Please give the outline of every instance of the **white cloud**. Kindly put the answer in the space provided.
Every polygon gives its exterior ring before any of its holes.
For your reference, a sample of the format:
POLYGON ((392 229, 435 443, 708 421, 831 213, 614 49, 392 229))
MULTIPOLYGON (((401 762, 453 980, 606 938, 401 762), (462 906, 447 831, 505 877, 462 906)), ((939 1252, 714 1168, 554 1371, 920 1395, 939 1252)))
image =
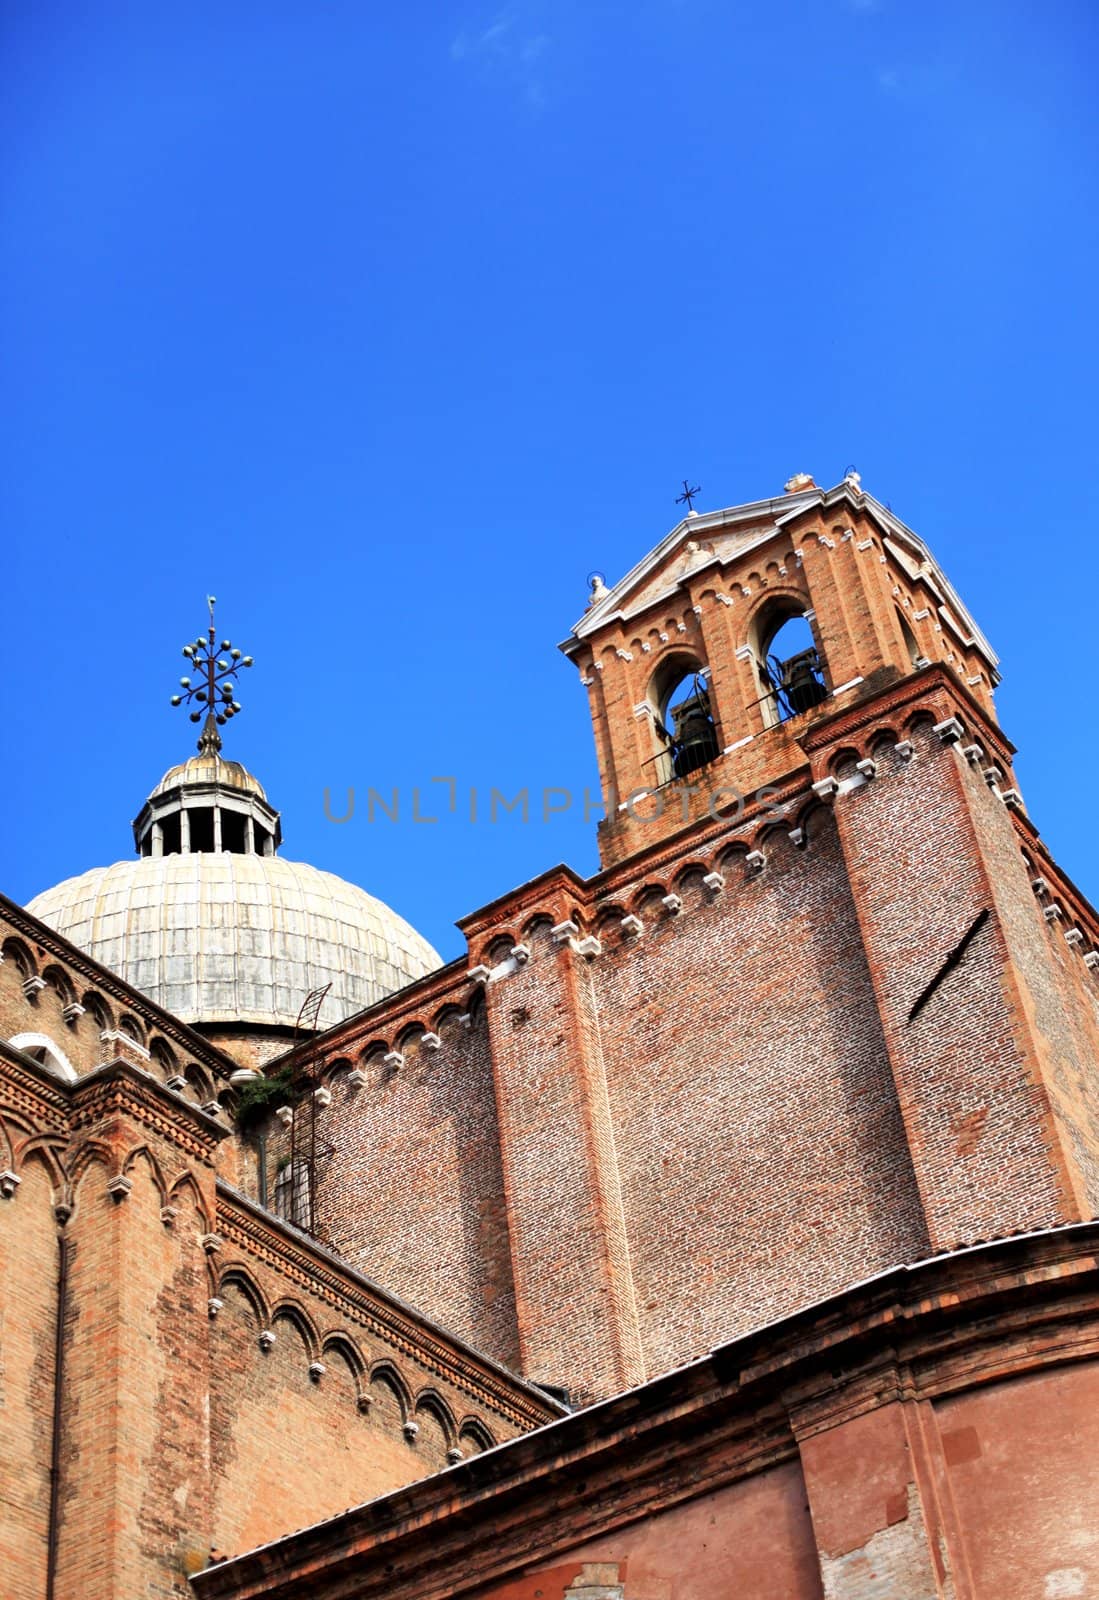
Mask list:
POLYGON ((540 66, 551 43, 550 35, 536 29, 530 16, 520 7, 499 12, 490 21, 460 31, 451 42, 450 51, 452 60, 475 67, 485 80, 507 81, 517 90, 528 106, 539 110, 546 101, 540 66))

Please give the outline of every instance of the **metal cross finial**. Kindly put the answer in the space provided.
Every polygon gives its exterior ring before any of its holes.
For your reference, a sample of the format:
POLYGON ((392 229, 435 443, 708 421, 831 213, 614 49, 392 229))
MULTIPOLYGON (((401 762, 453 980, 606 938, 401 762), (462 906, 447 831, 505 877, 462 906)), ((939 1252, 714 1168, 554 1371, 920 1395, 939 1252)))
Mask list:
MULTIPOLYGON (((206 721, 198 746, 200 754, 218 754, 223 744, 217 729, 243 709, 234 697, 236 674, 241 666, 252 667, 254 658, 245 656, 226 639, 221 640, 219 657, 214 620, 215 597, 211 595, 207 597, 209 624, 206 638, 200 637, 183 647, 182 654, 194 665, 200 676, 196 684, 186 675, 179 680, 183 693, 172 695, 171 705, 192 704, 206 708, 206 721)), ((195 709, 190 712, 190 721, 197 723, 203 718, 202 709, 195 709)))
POLYGON ((689 513, 693 508, 693 498, 699 495, 701 491, 700 486, 690 487, 687 478, 682 481, 684 492, 674 501, 678 505, 686 503, 689 513))

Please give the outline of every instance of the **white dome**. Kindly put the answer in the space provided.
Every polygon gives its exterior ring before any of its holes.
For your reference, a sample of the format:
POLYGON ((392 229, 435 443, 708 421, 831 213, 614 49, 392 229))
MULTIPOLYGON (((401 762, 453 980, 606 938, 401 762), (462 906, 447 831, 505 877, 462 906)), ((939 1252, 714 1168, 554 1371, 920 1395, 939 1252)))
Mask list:
POLYGON ((360 888, 315 867, 270 855, 197 853, 152 856, 91 870, 48 889, 29 902, 30 912, 186 1023, 294 1024, 308 991, 332 982, 318 1022, 327 1028, 441 966, 440 956, 406 921, 360 888))

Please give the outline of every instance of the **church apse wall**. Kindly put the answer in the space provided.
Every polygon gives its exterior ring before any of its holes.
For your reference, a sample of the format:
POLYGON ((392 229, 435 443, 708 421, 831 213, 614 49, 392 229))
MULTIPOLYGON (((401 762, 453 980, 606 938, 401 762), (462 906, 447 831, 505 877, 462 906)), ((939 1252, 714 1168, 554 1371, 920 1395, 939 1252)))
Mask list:
POLYGON ((384 1298, 231 1191, 219 1193, 218 1226, 221 1240, 211 1310, 210 1424, 214 1543, 223 1553, 244 1549, 455 1464, 545 1419, 549 1410, 533 1402, 517 1404, 513 1385, 476 1357, 463 1355, 417 1317, 384 1298))

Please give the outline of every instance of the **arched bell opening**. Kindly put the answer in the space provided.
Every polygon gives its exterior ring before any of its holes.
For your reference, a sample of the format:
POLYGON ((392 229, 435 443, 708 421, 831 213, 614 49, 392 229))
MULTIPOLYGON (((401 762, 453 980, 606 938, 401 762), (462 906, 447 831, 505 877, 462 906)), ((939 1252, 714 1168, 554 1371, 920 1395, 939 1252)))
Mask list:
POLYGON ((716 759, 721 750, 710 690, 708 670, 695 658, 680 657, 667 663, 655 677, 650 687, 649 702, 654 711, 653 722, 657 746, 654 764, 659 785, 680 780, 716 759))
POLYGON ((789 603, 761 614, 754 627, 753 649, 761 691, 760 705, 765 726, 774 726, 801 716, 823 702, 828 696, 823 660, 805 608, 789 603))

